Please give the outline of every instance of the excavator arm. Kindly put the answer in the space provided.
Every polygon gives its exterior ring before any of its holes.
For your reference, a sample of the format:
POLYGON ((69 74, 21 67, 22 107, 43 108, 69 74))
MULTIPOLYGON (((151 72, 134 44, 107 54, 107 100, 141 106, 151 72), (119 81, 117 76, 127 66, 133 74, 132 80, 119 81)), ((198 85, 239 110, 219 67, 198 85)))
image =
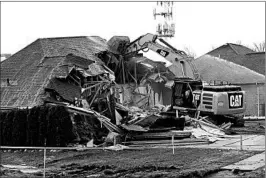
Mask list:
POLYGON ((158 39, 157 35, 155 35, 148 33, 148 34, 141 36, 129 44, 126 49, 124 55, 129 55, 136 52, 141 51, 141 50, 145 52, 145 48, 153 51, 167 60, 173 64, 169 67, 168 67, 173 74, 175 74, 176 77, 181 78, 185 78, 198 79, 198 75, 196 70, 192 63, 191 64, 192 58, 187 55, 184 51, 178 50, 173 47, 165 41, 162 39, 158 39), (166 45, 167 47, 164 46, 158 43, 157 40, 166 45))

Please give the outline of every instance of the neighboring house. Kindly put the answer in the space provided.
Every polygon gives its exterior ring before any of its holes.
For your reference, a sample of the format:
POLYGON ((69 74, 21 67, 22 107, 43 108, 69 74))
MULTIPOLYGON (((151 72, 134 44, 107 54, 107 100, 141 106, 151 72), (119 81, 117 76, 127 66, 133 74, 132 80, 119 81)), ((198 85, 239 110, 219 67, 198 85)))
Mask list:
POLYGON ((230 43, 227 43, 223 45, 207 53, 207 54, 221 58, 235 63, 246 67, 259 73, 265 75, 265 52, 256 52, 242 45, 230 43))
MULTIPOLYGON (((65 102, 73 103, 75 98, 81 98, 81 87, 86 87, 84 82, 91 80, 96 81, 101 80, 96 76, 113 73, 107 70, 102 61, 98 56, 99 53, 112 51, 108 47, 105 40, 97 36, 89 37, 81 36, 78 37, 46 38, 38 39, 2 62, 1 63, 1 108, 6 107, 31 107, 42 104, 44 102, 43 98, 50 98, 65 102)), ((88 96, 92 91, 89 91, 88 96)))
POLYGON ((229 82, 231 84, 241 86, 242 90, 246 91, 246 98, 247 106, 246 115, 258 115, 258 111, 260 116, 265 114, 264 105, 265 107, 265 89, 264 91, 265 76, 245 67, 221 58, 209 55, 204 55, 194 60, 194 63, 198 70, 201 76, 202 80, 203 80, 209 83, 216 80, 225 81, 229 82))

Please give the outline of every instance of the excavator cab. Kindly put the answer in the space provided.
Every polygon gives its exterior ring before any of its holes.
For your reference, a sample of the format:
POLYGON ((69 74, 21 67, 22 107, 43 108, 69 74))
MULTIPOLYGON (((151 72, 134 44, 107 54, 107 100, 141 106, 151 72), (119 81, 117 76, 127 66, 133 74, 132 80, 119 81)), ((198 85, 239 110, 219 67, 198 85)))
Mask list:
POLYGON ((223 85, 210 85, 204 86, 201 80, 197 80, 180 78, 175 80, 172 89, 172 109, 178 110, 181 113, 185 114, 190 114, 195 115, 195 111, 200 111, 201 115, 208 116, 214 119, 217 124, 230 121, 236 126, 244 126, 243 114, 245 111, 245 92, 241 90, 241 87, 227 84, 223 85))
POLYGON ((177 78, 176 80, 175 78, 174 84, 172 88, 172 106, 177 107, 175 108, 180 108, 197 109, 198 105, 199 107, 200 100, 200 96, 202 88, 202 82, 199 80, 195 80, 188 78, 177 78))

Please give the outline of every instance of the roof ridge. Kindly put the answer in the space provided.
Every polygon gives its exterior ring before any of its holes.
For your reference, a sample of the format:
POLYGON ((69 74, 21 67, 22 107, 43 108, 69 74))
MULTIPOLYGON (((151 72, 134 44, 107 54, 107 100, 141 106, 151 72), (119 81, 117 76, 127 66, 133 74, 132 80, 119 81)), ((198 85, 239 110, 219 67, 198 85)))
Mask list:
MULTIPOLYGON (((228 45, 226 43, 222 45, 213 49, 210 51, 202 55, 203 56, 208 54, 220 48, 223 48, 221 47, 228 45)), ((201 56, 200 55, 200 57, 201 57, 201 56)), ((199 58, 199 57, 198 56, 198 58, 199 58)))
POLYGON ((230 46, 228 47, 232 47, 231 48, 235 53, 239 55, 239 54, 236 49, 235 50, 232 43, 226 43, 230 46))
POLYGON ((228 44, 240 46, 244 46, 245 48, 245 46, 241 44, 231 43, 226 43, 228 44))
POLYGON ((209 57, 214 57, 214 58, 225 62, 226 63, 231 64, 235 66, 239 67, 243 69, 248 70, 252 73, 258 75, 265 77, 266 76, 257 72, 242 65, 234 63, 234 62, 226 60, 226 59, 221 58, 207 54, 209 57))
MULTIPOLYGON (((232 43, 226 43, 229 44, 231 47, 236 46, 247 49, 251 51, 252 51, 256 52, 254 50, 249 47, 245 45, 232 43)), ((236 51, 237 51, 237 50, 236 49, 236 51)))
POLYGON ((67 36, 63 37, 51 37, 43 38, 39 38, 40 40, 49 39, 62 39, 75 38, 86 38, 89 36, 67 36))

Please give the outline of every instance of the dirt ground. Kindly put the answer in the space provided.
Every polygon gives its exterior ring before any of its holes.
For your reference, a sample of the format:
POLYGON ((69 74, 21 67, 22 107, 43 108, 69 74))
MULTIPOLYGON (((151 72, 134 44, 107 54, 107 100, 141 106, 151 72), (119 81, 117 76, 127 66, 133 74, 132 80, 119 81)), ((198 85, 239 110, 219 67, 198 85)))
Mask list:
POLYGON ((263 167, 251 172, 244 172, 230 171, 228 170, 216 172, 210 175, 206 176, 206 178, 221 178, 225 177, 232 178, 265 178, 265 168, 263 167))
POLYGON ((245 127, 232 127, 234 128, 230 129, 238 134, 258 134, 265 135, 265 120, 250 121, 246 120, 248 121, 245 121, 245 127))
MULTIPOLYGON (((186 148, 176 148, 174 156, 172 153, 172 149, 156 149, 134 150, 113 151, 101 150, 69 151, 47 152, 47 161, 46 165, 47 169, 46 177, 128 177, 203 177, 210 176, 218 172, 219 168, 241 160, 258 153, 258 152, 231 150, 205 149, 186 148)), ((43 167, 43 151, 18 151, 4 152, 1 149, 1 164, 25 164, 31 166, 35 166, 39 168, 43 167)), ((14 171, 1 170, 2 177, 31 177, 42 176, 42 173, 30 175, 24 174, 14 171)), ((265 175, 264 171, 258 175, 264 176, 265 175)))
MULTIPOLYGON (((100 150, 72 151, 57 151, 55 152, 47 151, 46 172, 46 177, 92 177, 150 177, 177 177, 181 178, 196 177, 205 177, 209 178, 224 177, 231 177, 235 178, 246 177, 265 177, 265 169, 263 168, 250 172, 243 172, 221 171, 220 168, 229 164, 237 162, 260 152, 250 151, 229 150, 189 148, 176 148, 174 156, 172 153, 172 149, 160 148, 155 149, 133 150, 114 151, 100 150)), ((1 150, 1 164, 19 165, 24 164, 28 166, 34 166, 40 169, 43 169, 43 150, 37 150, 34 151, 30 150, 1 150)), ((239 134, 265 134, 265 130, 261 125, 265 126, 265 122, 263 121, 246 121, 244 128, 232 128, 232 130, 239 134)), ((5 178, 10 177, 42 177, 42 173, 29 174, 25 174, 18 171, 12 171, 1 168, 0 176, 5 178)))

